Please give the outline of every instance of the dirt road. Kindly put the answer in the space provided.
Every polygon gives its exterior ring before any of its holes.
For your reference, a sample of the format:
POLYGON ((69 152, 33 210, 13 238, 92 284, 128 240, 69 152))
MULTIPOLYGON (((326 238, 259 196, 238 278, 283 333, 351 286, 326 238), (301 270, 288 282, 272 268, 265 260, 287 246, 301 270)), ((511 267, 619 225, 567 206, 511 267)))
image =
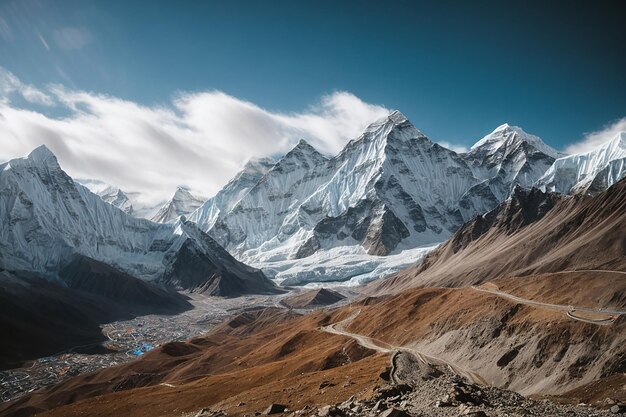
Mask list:
POLYGON ((439 366, 446 366, 453 372, 468 379, 471 383, 483 385, 489 385, 486 380, 477 373, 471 370, 469 370, 443 359, 428 355, 415 349, 404 346, 397 346, 366 336, 355 333, 345 330, 345 326, 353 320, 360 314, 359 310, 349 317, 337 323, 322 327, 321 330, 326 332, 351 338, 364 347, 383 353, 392 353, 396 351, 403 351, 411 353, 424 363, 439 366))

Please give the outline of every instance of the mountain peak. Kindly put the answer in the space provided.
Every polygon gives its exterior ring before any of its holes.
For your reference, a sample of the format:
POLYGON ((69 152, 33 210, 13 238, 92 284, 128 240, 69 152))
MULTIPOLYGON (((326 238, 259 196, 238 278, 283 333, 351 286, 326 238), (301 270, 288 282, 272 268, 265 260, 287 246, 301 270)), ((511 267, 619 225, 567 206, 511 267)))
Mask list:
POLYGON ((193 194, 191 192, 187 186, 178 186, 171 200, 165 203, 157 213, 153 216, 151 220, 158 223, 172 223, 180 216, 190 215, 204 203, 204 199, 193 194))
POLYGON ((191 196, 191 192, 190 191, 187 187, 183 186, 178 186, 174 194, 173 198, 176 199, 180 199, 188 197, 186 196, 191 196))
POLYGON ((54 165, 58 165, 57 159, 53 152, 45 145, 41 145, 34 149, 27 157, 27 159, 34 162, 39 164, 54 165))
POLYGON ((401 112, 399 110, 395 110, 389 114, 388 119, 392 121, 396 125, 408 122, 408 118, 401 112))
POLYGON ((299 142, 284 156, 299 154, 303 153, 307 155, 318 155, 322 156, 320 152, 304 139, 300 139, 299 142))
POLYGON ((301 138, 298 142, 294 148, 295 149, 315 149, 313 146, 308 143, 305 139, 301 138))
POLYGON ((492 132, 481 139, 471 147, 471 151, 475 151, 483 149, 489 153, 493 153, 504 146, 508 146, 515 145, 521 142, 525 142, 531 145, 538 150, 543 153, 554 158, 562 156, 559 152, 544 143, 542 139, 537 136, 528 133, 519 127, 505 123, 496 128, 492 132))
POLYGON ((491 133, 506 130, 516 130, 514 129, 522 130, 522 129, 516 126, 512 126, 507 123, 503 123, 495 129, 493 129, 495 130, 491 133))

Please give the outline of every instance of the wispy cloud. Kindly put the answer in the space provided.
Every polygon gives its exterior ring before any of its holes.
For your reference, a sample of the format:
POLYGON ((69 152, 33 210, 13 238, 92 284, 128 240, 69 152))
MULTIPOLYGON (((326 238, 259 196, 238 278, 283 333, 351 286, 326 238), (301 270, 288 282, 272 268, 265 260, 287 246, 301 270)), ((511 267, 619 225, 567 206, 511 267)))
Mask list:
POLYGON ((27 101, 31 103, 49 106, 53 105, 54 102, 50 96, 33 86, 22 82, 13 74, 0 66, 0 103, 9 103, 12 95, 17 94, 27 101))
POLYGON ((0 16, 0 38, 1 38, 6 42, 11 42, 13 39, 13 34, 11 29, 8 23, 5 18, 1 15, 0 16))
POLYGON ((571 154, 585 153, 595 149, 614 138, 618 133, 626 131, 626 117, 624 117, 608 124, 599 130, 585 134, 582 140, 567 147, 565 151, 566 153, 571 154))
MULTIPOLYGON (((57 29, 53 31, 53 38, 59 48, 66 50, 76 50, 81 48, 93 41, 93 35, 86 28, 78 27, 62 27, 64 28, 57 29)), ((48 45, 47 44, 44 40, 44 45, 48 45)))
POLYGON ((335 153, 350 139, 359 135, 368 124, 389 112, 384 107, 366 103, 348 92, 336 92, 323 97, 317 105, 298 113, 271 112, 249 101, 244 101, 219 91, 179 94, 167 107, 149 107, 115 97, 73 90, 57 85, 49 88, 50 94, 70 113, 67 117, 55 118, 5 102, 0 105, 0 135, 2 142, 0 161, 27 154, 34 147, 44 143, 53 150, 64 168, 75 178, 93 178, 102 180, 126 190, 146 192, 147 199, 156 202, 169 197, 178 185, 184 184, 201 195, 212 195, 231 178, 249 158, 285 153, 303 137, 322 152, 335 153))

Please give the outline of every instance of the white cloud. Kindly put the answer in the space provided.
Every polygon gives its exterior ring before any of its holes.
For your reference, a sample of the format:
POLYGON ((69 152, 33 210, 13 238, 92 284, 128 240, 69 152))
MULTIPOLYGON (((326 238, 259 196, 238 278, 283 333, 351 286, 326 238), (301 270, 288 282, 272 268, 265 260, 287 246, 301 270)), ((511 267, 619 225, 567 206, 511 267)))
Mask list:
POLYGON ((457 153, 465 153, 469 151, 470 150, 466 147, 462 145, 453 144, 448 142, 442 141, 438 141, 437 143, 442 146, 453 151, 457 153))
POLYGON ((10 99, 13 94, 18 94, 22 96, 22 98, 31 103, 49 106, 53 105, 54 103, 51 97, 38 89, 31 85, 22 83, 15 75, 0 66, 0 103, 9 103, 10 99))
POLYGON ((614 138, 620 132, 626 131, 626 117, 625 117, 612 122, 605 126, 600 130, 586 134, 581 141, 568 146, 565 150, 566 153, 571 154, 585 153, 595 149, 614 138))
POLYGON ((389 112, 384 107, 368 104, 349 93, 337 92, 323 97, 319 104, 302 112, 289 114, 268 111, 250 102, 244 101, 218 91, 180 94, 168 107, 149 107, 110 96, 70 90, 60 86, 52 86, 49 92, 71 111, 69 116, 57 119, 35 111, 18 108, 7 103, 0 105, 0 161, 25 155, 38 145, 45 144, 56 154, 63 168, 74 178, 96 178, 129 191, 145 191, 147 200, 154 202, 169 198, 178 185, 184 184, 200 195, 212 195, 232 177, 249 158, 285 153, 303 137, 322 152, 335 153, 350 139, 358 136, 368 124, 389 112))
POLYGON ((57 29, 53 31, 53 37, 58 47, 66 50, 76 50, 82 48, 93 40, 93 35, 87 29, 79 27, 62 27, 64 28, 57 29))

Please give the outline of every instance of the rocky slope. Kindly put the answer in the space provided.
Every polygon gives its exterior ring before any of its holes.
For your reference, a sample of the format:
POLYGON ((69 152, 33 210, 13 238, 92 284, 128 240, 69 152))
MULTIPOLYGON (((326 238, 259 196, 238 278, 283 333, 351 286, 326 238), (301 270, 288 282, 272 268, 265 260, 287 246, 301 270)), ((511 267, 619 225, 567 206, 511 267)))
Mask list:
POLYGON ((626 232, 626 180, 622 180, 607 190, 593 197, 585 196, 565 196, 560 194, 548 193, 535 189, 529 191, 517 188, 511 198, 492 211, 476 218, 464 225, 444 244, 431 253, 420 263, 374 285, 379 291, 397 291, 411 286, 436 285, 456 286, 475 284, 503 276, 520 276, 546 272, 557 272, 565 270, 613 270, 622 271, 626 269, 626 245, 624 239, 626 232))
MULTIPOLYGON (((100 325, 114 320, 127 319, 136 314, 155 311, 171 314, 190 309, 191 305, 182 297, 156 288, 152 285, 122 274, 102 276, 109 267, 103 266, 104 270, 96 271, 98 276, 81 276, 79 282, 76 273, 70 277, 70 288, 53 283, 34 273, 0 271, 0 332, 3 336, 3 342, 0 347, 0 369, 15 367, 27 360, 59 353, 71 348, 80 346, 83 351, 106 351, 100 344, 107 339, 101 332, 100 325), (139 287, 146 297, 138 297, 135 287, 139 287), (109 291, 98 290, 94 287, 108 285, 109 291)), ((95 267, 89 267, 88 273, 92 273, 95 267)))
POLYGON ((334 304, 346 298, 346 297, 339 292, 324 288, 306 290, 300 293, 291 295, 282 299, 281 303, 291 308, 303 309, 320 307, 334 304))
POLYGON ((143 281, 102 262, 77 254, 72 261, 61 269, 58 276, 69 288, 101 297, 125 306, 132 312, 137 314, 144 313, 171 313, 191 308, 185 297, 149 282, 143 281))
POLYGON ((54 280, 61 269, 79 254, 111 266, 141 279, 176 284, 179 288, 193 289, 205 286, 212 282, 237 277, 237 281, 231 289, 239 292, 230 292, 225 285, 210 288, 212 294, 229 296, 258 291, 262 288, 271 291, 275 287, 262 273, 235 260, 206 234, 197 229, 195 225, 182 219, 173 224, 158 224, 142 219, 135 218, 107 203, 84 187, 76 183, 62 170, 53 154, 43 146, 36 149, 27 157, 12 160, 0 166, 0 268, 38 272, 54 280), (195 270, 187 266, 192 262, 203 267, 195 270), (253 284, 248 289, 242 282, 253 284))
MULTIPOLYGON (((558 406, 548 402, 530 400, 505 389, 519 391, 525 394, 566 394, 569 389, 621 373, 624 354, 624 320, 618 320, 610 326, 599 326, 569 319, 564 312, 515 303, 495 295, 468 288, 459 289, 431 288, 410 290, 393 297, 369 298, 338 309, 318 311, 300 317, 291 310, 274 308, 246 312, 231 318, 207 334, 187 342, 170 343, 155 349, 135 362, 70 379, 55 387, 30 394, 0 407, 7 416, 28 415, 36 411, 50 410, 48 416, 78 416, 88 411, 97 415, 147 415, 178 416, 204 409, 236 416, 253 415, 266 409, 271 403, 282 404, 292 412, 301 409, 306 416, 351 402, 347 415, 367 415, 371 411, 378 414, 391 406, 414 415, 456 416, 467 410, 495 415, 523 415, 529 409, 549 415, 605 415, 599 411, 585 407, 558 406), (476 385, 448 372, 468 371, 500 389, 476 385), (332 325, 360 338, 327 332, 332 325), (400 357, 393 352, 397 350, 411 353, 400 357)), ((580 285, 567 286, 557 295, 565 300, 551 299, 544 282, 551 282, 552 289, 563 285, 562 277, 527 280, 525 296, 547 302, 583 303, 596 308, 595 297, 587 297, 581 290, 590 284, 604 295, 608 294, 605 277, 595 277, 580 285)), ((494 281, 504 291, 515 291, 514 281, 494 281)), ((617 402, 626 400, 619 396, 612 399, 617 402)), ((580 280, 568 279, 569 284, 580 280)))

